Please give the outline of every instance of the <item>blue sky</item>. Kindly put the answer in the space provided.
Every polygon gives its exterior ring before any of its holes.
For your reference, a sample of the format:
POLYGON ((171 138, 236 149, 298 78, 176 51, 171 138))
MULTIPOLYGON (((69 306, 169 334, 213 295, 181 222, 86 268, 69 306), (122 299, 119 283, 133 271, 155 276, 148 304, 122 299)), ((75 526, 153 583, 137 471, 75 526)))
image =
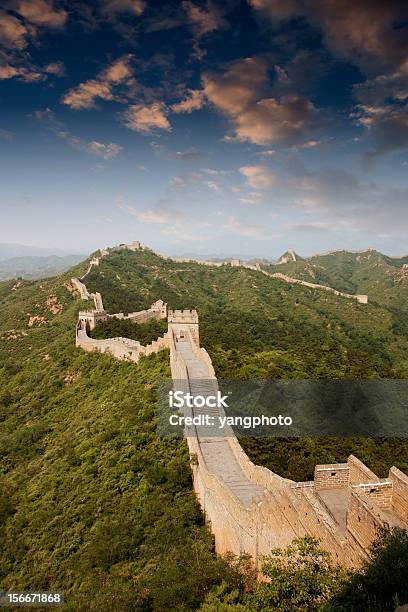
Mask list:
POLYGON ((408 218, 408 65, 407 4, 398 0, 257 0, 189 1, 151 3, 141 0, 54 1, 50 0, 5 0, 0 11, 0 149, 1 211, 0 242, 16 242, 85 252, 106 245, 137 240, 165 253, 243 254, 273 257, 290 247, 305 255, 338 248, 361 249, 371 246, 390 254, 406 253, 408 218))

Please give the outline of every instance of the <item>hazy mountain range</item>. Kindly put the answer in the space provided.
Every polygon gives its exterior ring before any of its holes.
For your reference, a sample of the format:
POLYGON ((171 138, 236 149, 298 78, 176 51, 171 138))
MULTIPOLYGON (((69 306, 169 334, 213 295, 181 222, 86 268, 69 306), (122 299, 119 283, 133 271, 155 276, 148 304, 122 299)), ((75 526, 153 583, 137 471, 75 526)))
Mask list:
POLYGON ((4 243, 0 245, 0 280, 6 280, 12 278, 38 279, 52 276, 63 272, 84 259, 85 255, 82 254, 72 253, 59 249, 44 248, 13 243, 4 243))

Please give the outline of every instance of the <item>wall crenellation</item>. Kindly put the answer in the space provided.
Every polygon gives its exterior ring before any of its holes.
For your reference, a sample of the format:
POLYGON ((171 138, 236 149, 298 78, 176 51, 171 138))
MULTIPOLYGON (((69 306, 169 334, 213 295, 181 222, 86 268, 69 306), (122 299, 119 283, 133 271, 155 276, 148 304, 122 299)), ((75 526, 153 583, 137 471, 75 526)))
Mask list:
MULTIPOLYGON (((214 536, 217 553, 250 554, 258 571, 259 559, 273 548, 287 546, 294 539, 308 534, 321 540, 322 547, 331 553, 335 562, 348 566, 356 566, 366 557, 379 527, 385 524, 408 529, 408 476, 393 466, 387 478, 381 479, 352 454, 345 463, 315 465, 314 480, 298 483, 284 478, 264 467, 256 466, 244 452, 231 428, 225 428, 224 436, 216 439, 201 436, 195 425, 185 429, 190 455, 195 458, 192 467, 194 488, 207 522, 214 536)), ((85 350, 108 353, 119 359, 136 362, 143 356, 165 348, 170 348, 170 366, 175 387, 192 392, 215 390, 218 384, 210 356, 204 348, 200 347, 198 314, 196 310, 167 310, 166 304, 159 299, 147 310, 136 313, 110 315, 104 311, 100 294, 89 294, 84 284, 76 278, 71 280, 82 299, 94 299, 96 309, 80 311, 77 324, 76 344, 85 350), (168 332, 147 346, 126 338, 95 340, 88 336, 87 330, 110 317, 125 318, 139 322, 151 318, 168 318, 168 332), (95 295, 100 295, 100 301, 95 299, 95 295)), ((186 413, 193 417, 195 409, 189 408, 186 413)))
POLYGON ((88 336, 88 332, 93 330, 98 324, 111 318, 127 319, 137 323, 144 323, 153 319, 162 319, 167 317, 167 306, 161 299, 155 302, 146 310, 130 313, 126 317, 123 313, 109 314, 103 308, 102 297, 100 293, 90 294, 83 283, 74 277, 71 281, 72 286, 82 291, 81 295, 82 299, 94 298, 95 310, 84 310, 79 312, 76 330, 76 346, 88 352, 96 352, 107 353, 121 360, 138 362, 141 356, 150 354, 169 347, 167 334, 146 346, 141 345, 140 342, 125 338, 94 339, 88 336))

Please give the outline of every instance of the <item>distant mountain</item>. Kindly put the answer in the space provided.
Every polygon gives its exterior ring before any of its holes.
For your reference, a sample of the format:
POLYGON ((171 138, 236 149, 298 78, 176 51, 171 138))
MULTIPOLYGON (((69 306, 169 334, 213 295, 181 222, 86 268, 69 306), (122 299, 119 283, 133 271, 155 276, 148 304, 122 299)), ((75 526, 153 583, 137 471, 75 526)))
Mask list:
POLYGON ((292 249, 288 249, 278 260, 276 263, 278 265, 287 263, 292 262, 300 261, 304 258, 302 258, 292 249))
MULTIPOLYGON (((358 294, 367 294, 370 301, 375 301, 388 307, 401 310, 408 310, 408 256, 398 257, 390 257, 372 249, 360 252, 336 251, 303 259, 296 256, 296 259, 282 257, 279 266, 279 271, 299 279, 330 286, 344 292, 358 294)), ((276 265, 262 266, 267 270, 276 271, 276 265)))
POLYGON ((0 261, 18 257, 42 257, 55 255, 58 256, 64 256, 69 255, 73 252, 56 248, 36 247, 37 246, 26 245, 15 243, 0 243, 0 261))
MULTIPOLYGON (((2 458, 0 485, 0 558, 4 585, 25 584, 63 589, 72 610, 87 610, 90 594, 96 610, 198 609, 178 599, 162 600, 162 593, 179 593, 176 577, 182 575, 189 591, 201 592, 219 571, 220 581, 230 574, 212 560, 213 542, 191 491, 190 457, 184 440, 160 438, 156 430, 156 388, 170 376, 167 351, 141 359, 138 364, 120 363, 107 355, 86 353, 75 347, 75 327, 80 309, 92 307, 92 302, 84 302, 68 291, 67 280, 85 274, 90 258, 60 276, 40 281, 0 282, 0 443, 2 458), (117 605, 119 589, 126 588, 117 605), (107 606, 106 594, 113 594, 107 606)), ((100 291, 109 313, 142 310, 161 297, 172 308, 198 308, 200 320, 200 343, 209 352, 219 379, 273 379, 408 378, 408 330, 406 314, 372 300, 370 292, 390 282, 389 295, 399 295, 405 284, 394 282, 404 262, 392 260, 395 266, 378 253, 336 254, 269 267, 275 271, 291 267, 292 274, 322 274, 322 279, 371 287, 366 305, 325 292, 287 283, 242 267, 223 266, 218 268, 168 261, 147 250, 111 252, 92 268, 85 280, 88 291, 100 291)), ((351 451, 382 477, 392 464, 408 472, 408 439, 328 438, 278 439, 244 436, 242 442, 251 459, 286 477, 302 481, 313 479, 315 464, 344 462, 351 451)))
POLYGON ((84 259, 84 255, 67 255, 63 256, 51 255, 46 256, 25 256, 13 257, 6 259, 0 260, 0 280, 5 280, 13 278, 36 279, 44 278, 60 274, 84 259))

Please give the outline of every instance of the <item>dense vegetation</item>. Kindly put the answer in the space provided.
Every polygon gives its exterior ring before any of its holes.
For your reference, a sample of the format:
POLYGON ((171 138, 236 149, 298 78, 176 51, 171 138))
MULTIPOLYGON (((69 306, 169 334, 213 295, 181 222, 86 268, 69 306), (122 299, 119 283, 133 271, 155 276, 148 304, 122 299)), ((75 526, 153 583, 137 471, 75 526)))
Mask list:
MULTIPOLYGON (((74 326, 81 305, 69 292, 67 282, 72 274, 80 276, 88 268, 85 261, 68 274, 43 281, 0 282, 0 457, 0 589, 63 589, 68 600, 67 610, 194 610, 269 610, 276 596, 287 609, 313 610, 317 599, 336 610, 389 609, 396 593, 403 602, 399 572, 380 574, 380 568, 406 563, 407 540, 395 535, 390 546, 378 545, 370 566, 343 582, 343 574, 331 573, 315 542, 298 543, 308 547, 306 559, 298 565, 297 551, 275 552, 264 572, 273 572, 274 586, 255 589, 243 560, 228 561, 214 557, 212 540, 192 492, 187 446, 183 440, 162 440, 155 435, 155 383, 169 374, 166 351, 132 364, 120 363, 103 354, 86 354, 74 347, 74 326), (313 591, 307 580, 318 567, 323 591, 313 591)), ((408 339, 403 320, 394 310, 376 303, 366 307, 326 294, 286 285, 252 271, 228 268, 213 269, 195 264, 173 264, 148 252, 111 254, 87 278, 88 289, 101 291, 108 311, 137 311, 162 297, 171 307, 199 309, 201 342, 211 354, 219 376, 294 378, 408 376, 408 339)), ((301 480, 310 476, 315 463, 342 460, 352 451, 382 476, 393 463, 407 472, 408 445, 402 440, 336 439, 301 440, 243 440, 251 456, 277 472, 301 480)), ((163 322, 124 329, 123 322, 112 322, 116 328, 95 330, 102 335, 132 335, 144 343, 163 333, 163 322)))
POLYGON ((160 298, 167 301, 169 308, 195 308, 199 309, 201 342, 210 353, 219 377, 287 376, 295 378, 394 377, 408 377, 408 336, 405 332, 405 317, 379 304, 364 305, 317 290, 312 290, 271 279, 255 271, 227 266, 213 268, 193 263, 177 263, 162 259, 149 251, 137 252, 122 251, 113 253, 87 276, 88 289, 102 292, 105 306, 109 312, 127 312, 148 307, 152 302, 160 298))
POLYGON ((233 585, 236 574, 226 563, 214 556, 212 539, 204 523, 192 489, 187 446, 184 440, 163 440, 156 436, 154 414, 156 381, 169 376, 167 351, 142 359, 139 365, 120 363, 107 356, 87 354, 75 348, 73 330, 80 303, 72 299, 59 280, 22 284, 13 292, 10 285, 0 287, 2 313, 0 361, 0 528, 0 589, 63 589, 68 601, 67 610, 147 610, 192 609, 198 606, 212 586, 226 578, 233 585), (56 295, 62 311, 53 315, 50 310, 49 295, 56 295), (31 316, 41 317, 28 327, 31 316))
MULTIPOLYGON (((271 279, 254 271, 230 267, 212 268, 190 262, 181 264, 162 259, 148 251, 133 253, 124 251, 112 254, 87 277, 87 286, 103 293, 105 305, 110 312, 133 310, 146 307, 159 298, 166 300, 170 308, 197 308, 199 312, 201 344, 209 351, 218 376, 225 379, 276 378, 408 378, 408 332, 406 328, 406 316, 378 303, 364 305, 317 290, 312 290, 271 279)), ((368 438, 280 440, 266 438, 242 439, 242 445, 253 461, 266 466, 282 475, 301 481, 312 479, 315 463, 344 461, 351 452, 355 454, 381 476, 386 476, 392 464, 406 471, 408 466, 408 441, 399 439, 373 440, 368 438)))
POLYGON ((296 540, 287 549, 276 549, 263 559, 262 571, 269 580, 254 587, 249 575, 241 588, 233 588, 226 582, 212 589, 201 608, 201 612, 221 611, 226 612, 291 612, 295 610, 302 612, 384 612, 396 610, 397 605, 408 602, 408 585, 406 579, 406 570, 408 566, 408 535, 406 531, 383 529, 379 534, 372 548, 370 556, 358 571, 347 571, 331 563, 330 555, 322 550, 315 539, 308 537, 296 540))
POLYGON ((339 251, 323 255, 318 255, 305 259, 278 265, 262 265, 267 270, 273 272, 281 272, 300 279, 330 286, 345 292, 356 294, 368 294, 371 300, 395 310, 396 316, 407 311, 408 297, 408 268, 403 268, 403 264, 408 264, 408 256, 398 258, 385 256, 374 249, 359 253, 353 253, 345 251, 339 251))
POLYGON ((124 337, 139 341, 143 345, 149 344, 154 340, 163 335, 167 330, 167 320, 152 320, 143 324, 134 323, 129 320, 109 319, 108 321, 102 322, 95 327, 91 334, 92 338, 100 339, 116 337, 124 337))

